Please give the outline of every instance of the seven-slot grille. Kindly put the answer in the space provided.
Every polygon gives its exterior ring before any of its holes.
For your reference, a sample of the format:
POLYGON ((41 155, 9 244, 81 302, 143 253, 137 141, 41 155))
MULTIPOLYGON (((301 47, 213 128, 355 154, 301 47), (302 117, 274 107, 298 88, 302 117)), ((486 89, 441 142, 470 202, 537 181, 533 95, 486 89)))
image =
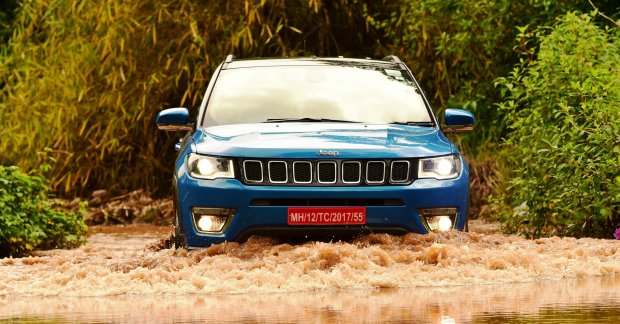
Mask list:
POLYGON ((414 170, 415 160, 400 159, 386 160, 291 160, 287 159, 277 160, 255 159, 242 159, 237 164, 240 169, 239 178, 244 183, 254 185, 278 185, 323 186, 335 185, 339 186, 362 185, 405 185, 410 183, 414 180, 415 174, 414 170))

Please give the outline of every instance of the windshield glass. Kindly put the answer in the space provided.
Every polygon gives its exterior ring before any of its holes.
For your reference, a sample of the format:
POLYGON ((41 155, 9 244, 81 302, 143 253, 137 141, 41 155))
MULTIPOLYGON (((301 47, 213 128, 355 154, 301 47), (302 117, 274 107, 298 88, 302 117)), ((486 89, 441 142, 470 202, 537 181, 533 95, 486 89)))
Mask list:
POLYGON ((418 89, 405 71, 373 67, 343 66, 276 66, 243 68, 222 70, 219 75, 209 101, 204 119, 204 126, 214 126, 232 124, 258 123, 282 119, 308 121, 313 118, 317 121, 347 121, 377 124, 385 124, 395 122, 431 122, 431 118, 418 89))

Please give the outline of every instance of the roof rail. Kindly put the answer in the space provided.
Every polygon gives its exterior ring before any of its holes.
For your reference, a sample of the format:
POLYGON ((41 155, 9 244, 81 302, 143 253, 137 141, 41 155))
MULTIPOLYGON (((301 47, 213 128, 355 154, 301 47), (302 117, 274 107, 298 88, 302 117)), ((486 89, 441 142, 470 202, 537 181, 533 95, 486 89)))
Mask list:
POLYGON ((233 54, 228 54, 223 64, 222 69, 226 69, 229 63, 231 63, 234 59, 235 58, 233 54))
POLYGON ((395 63, 402 63, 402 61, 395 55, 390 55, 383 58, 384 61, 391 61, 395 63))
POLYGON ((400 68, 406 70, 407 68, 406 66, 398 56, 394 55, 390 55, 383 58, 384 61, 390 61, 395 63, 399 65, 400 68))

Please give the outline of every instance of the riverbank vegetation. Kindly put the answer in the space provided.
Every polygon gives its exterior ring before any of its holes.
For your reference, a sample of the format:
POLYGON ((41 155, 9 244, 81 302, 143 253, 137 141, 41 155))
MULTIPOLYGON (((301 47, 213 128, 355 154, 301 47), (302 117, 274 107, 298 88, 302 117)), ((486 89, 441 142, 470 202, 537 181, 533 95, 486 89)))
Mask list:
POLYGON ((86 231, 86 226, 84 222, 85 210, 81 208, 74 212, 66 212, 48 200, 48 193, 49 189, 46 184, 46 180, 39 174, 46 166, 27 174, 15 166, 5 167, 0 165, 0 258, 8 256, 20 256, 36 250, 45 249, 74 247, 83 242, 86 231))
POLYGON ((506 185, 496 201, 497 215, 508 230, 536 237, 551 234, 608 237, 620 222, 620 33, 618 29, 605 30, 593 24, 591 16, 569 13, 561 18, 553 28, 521 29, 524 45, 520 52, 526 58, 535 53, 535 59, 522 61, 506 78, 496 80, 505 97, 498 107, 509 130, 503 144, 505 150, 510 152, 503 161, 509 170, 506 185), (536 49, 527 46, 533 39, 540 42, 536 49))
MULTIPOLYGON (((93 190, 104 188, 117 195, 141 188, 160 196, 169 195, 175 136, 157 131, 153 118, 163 107, 186 106, 195 113, 211 73, 229 52, 239 57, 316 56, 381 57, 391 54, 399 55, 420 78, 437 114, 449 107, 469 108, 477 117, 476 131, 454 139, 470 159, 473 169, 472 216, 495 217, 503 222, 506 231, 535 236, 550 234, 611 237, 615 227, 620 227, 619 69, 618 50, 620 27, 599 15, 587 1, 433 0, 418 1, 310 0, 286 1, 195 1, 32 0, 2 3, 0 19, 0 144, 0 165, 19 165, 24 171, 37 168, 36 152, 48 146, 56 159, 47 173, 51 190, 64 197, 88 197, 93 190)), ((613 1, 594 1, 598 9, 613 19, 619 19, 620 7, 613 1)))

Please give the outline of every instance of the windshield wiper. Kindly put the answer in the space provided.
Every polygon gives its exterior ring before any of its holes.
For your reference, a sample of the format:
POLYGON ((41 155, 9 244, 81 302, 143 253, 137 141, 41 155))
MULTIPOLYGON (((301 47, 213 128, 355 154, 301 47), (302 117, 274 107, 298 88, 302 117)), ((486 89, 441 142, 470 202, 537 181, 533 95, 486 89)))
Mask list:
POLYGON ((333 122, 354 123, 361 123, 357 121, 341 120, 334 119, 314 118, 309 118, 305 117, 307 118, 274 118, 268 119, 263 123, 269 123, 290 122, 333 122))
POLYGON ((433 127, 435 126, 433 122, 421 122, 410 121, 406 122, 390 122, 390 124, 403 125, 409 125, 427 127, 433 127))

